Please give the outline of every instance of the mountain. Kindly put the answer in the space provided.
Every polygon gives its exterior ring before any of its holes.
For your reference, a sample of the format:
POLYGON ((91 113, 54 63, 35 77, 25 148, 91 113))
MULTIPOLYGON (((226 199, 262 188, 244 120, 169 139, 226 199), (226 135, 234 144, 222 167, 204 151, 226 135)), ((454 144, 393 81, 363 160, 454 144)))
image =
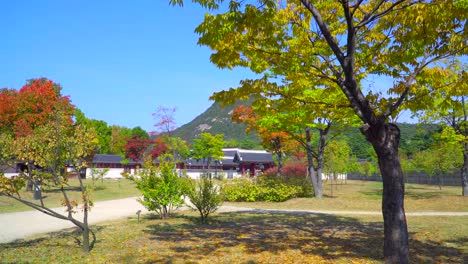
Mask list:
MULTIPOLYGON (((243 101, 230 106, 222 107, 216 102, 203 113, 190 122, 182 126, 174 131, 172 135, 180 137, 190 143, 203 132, 208 132, 214 135, 224 133, 226 141, 234 140, 238 143, 231 147, 239 147, 247 149, 261 149, 260 140, 254 132, 247 134, 245 132, 246 125, 236 123, 231 120, 231 115, 233 111, 240 104, 248 105, 251 103, 243 101)), ((398 124, 401 132, 400 150, 409 156, 427 148, 433 141, 432 135, 441 129, 436 125, 423 125, 403 123, 398 124)), ((358 158, 365 159, 370 159, 373 154, 372 148, 358 128, 349 128, 336 138, 347 141, 352 150, 352 154, 358 158)))
POLYGON ((198 137, 202 132, 208 132, 214 135, 223 133, 226 141, 233 140, 240 142, 253 142, 258 145, 258 138, 254 132, 247 134, 245 132, 246 125, 236 123, 231 120, 231 116, 234 109, 238 106, 243 104, 248 106, 249 102, 241 101, 243 102, 238 102, 234 105, 230 105, 222 108, 219 103, 215 103, 209 107, 206 111, 198 116, 190 122, 176 129, 173 133, 174 136, 180 137, 188 142, 192 142, 194 138, 198 137))

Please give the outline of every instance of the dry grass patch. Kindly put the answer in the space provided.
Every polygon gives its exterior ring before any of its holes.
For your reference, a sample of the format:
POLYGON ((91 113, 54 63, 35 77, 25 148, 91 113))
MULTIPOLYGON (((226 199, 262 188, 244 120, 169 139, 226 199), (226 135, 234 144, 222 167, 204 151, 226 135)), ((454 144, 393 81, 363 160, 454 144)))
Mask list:
MULTIPOLYGON (((333 184, 333 197, 330 182, 324 182, 324 199, 308 198, 296 198, 281 203, 259 202, 224 203, 228 205, 268 209, 324 210, 338 210, 361 211, 381 211, 382 187, 382 182, 362 181, 347 181, 346 184, 333 184)), ((461 187, 443 187, 441 191, 437 186, 412 184, 406 184, 405 205, 406 212, 436 211, 447 212, 468 212, 468 197, 464 197, 460 195, 461 187)))
MULTIPOLYGON (((75 245, 71 236, 62 232, 22 242, 0 245, 0 259, 6 262, 27 263, 381 263, 383 231, 381 217, 373 216, 348 217, 305 213, 301 214, 244 212, 240 213, 217 213, 208 225, 200 225, 195 214, 189 213, 179 214, 174 219, 162 220, 146 217, 139 225, 134 218, 111 222, 97 226, 98 241, 95 248, 89 255, 81 253, 79 247, 75 245)), ((463 252, 466 239, 468 217, 439 217, 435 218, 409 217, 412 263, 463 263, 463 252)))

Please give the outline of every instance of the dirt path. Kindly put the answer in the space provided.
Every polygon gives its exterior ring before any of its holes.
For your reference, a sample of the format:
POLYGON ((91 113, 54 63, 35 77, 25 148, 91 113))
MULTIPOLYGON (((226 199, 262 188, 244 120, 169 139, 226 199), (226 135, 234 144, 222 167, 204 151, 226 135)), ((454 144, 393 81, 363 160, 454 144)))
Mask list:
MULTIPOLYGON (((70 222, 52 217, 36 210, 29 211, 12 213, 0 214, 0 243, 7 243, 15 240, 20 239, 36 234, 58 231, 67 228, 76 227, 70 222)), ((137 202, 135 197, 115 200, 96 202, 89 214, 89 223, 93 224, 104 221, 135 215, 138 210, 140 210, 146 214, 147 211, 141 204, 137 202)), ((66 214, 63 207, 53 209, 57 212, 66 214)), ((81 211, 74 217, 79 220, 83 219, 81 211)))
MULTIPOLYGON (((0 214, 0 243, 7 243, 19 239, 23 239, 31 235, 56 231, 75 226, 69 222, 54 218, 37 211, 27 211, 23 212, 0 214)), ((91 224, 130 216, 135 216, 137 211, 141 210, 143 214, 148 212, 141 204, 137 202, 135 197, 100 202, 96 202, 89 216, 89 221, 91 224)), ((327 214, 350 215, 381 215, 381 212, 361 211, 333 211, 311 210, 288 210, 266 209, 259 209, 243 207, 229 206, 223 206, 217 212, 247 211, 281 213, 306 213, 327 214)), ((468 212, 412 212, 405 214, 408 216, 468 216, 468 212)), ((53 209, 59 212, 64 212, 64 207, 53 209)), ((77 219, 82 219, 82 215, 78 213, 77 219)))

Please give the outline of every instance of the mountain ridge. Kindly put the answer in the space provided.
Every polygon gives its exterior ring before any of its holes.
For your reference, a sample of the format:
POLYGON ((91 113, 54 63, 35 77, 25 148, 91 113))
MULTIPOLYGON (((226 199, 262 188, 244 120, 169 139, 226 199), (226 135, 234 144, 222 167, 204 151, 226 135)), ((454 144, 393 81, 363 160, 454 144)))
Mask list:
POLYGON ((224 134, 226 141, 234 140, 238 142, 249 140, 257 142, 259 140, 255 132, 247 133, 245 131, 246 125, 237 123, 231 120, 232 113, 237 106, 242 105, 250 105, 250 102, 246 101, 239 101, 234 104, 222 107, 221 104, 216 102, 211 105, 207 110, 196 117, 191 121, 181 126, 171 133, 175 136, 180 137, 190 143, 203 132, 208 132, 212 134, 224 134))

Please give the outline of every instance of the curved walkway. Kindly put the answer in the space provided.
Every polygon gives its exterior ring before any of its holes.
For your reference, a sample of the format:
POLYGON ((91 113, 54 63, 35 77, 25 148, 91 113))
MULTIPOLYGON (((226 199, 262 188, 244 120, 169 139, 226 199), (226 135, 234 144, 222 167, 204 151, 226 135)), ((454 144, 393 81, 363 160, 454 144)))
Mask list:
MULTIPOLYGON (((41 212, 35 210, 29 211, 12 213, 0 214, 0 243, 6 243, 25 238, 32 235, 37 234, 57 231, 75 226, 68 221, 58 219, 47 215, 41 212)), ((136 197, 122 199, 98 202, 95 203, 89 215, 89 223, 91 224, 131 216, 135 216, 139 209, 143 214, 148 212, 140 203, 136 201, 136 197)), ((361 211, 333 211, 311 210, 288 210, 266 209, 258 209, 245 207, 227 206, 223 206, 219 208, 218 212, 251 211, 259 212, 286 213, 306 213, 327 214, 350 215, 381 215, 381 212, 361 211)), ((405 214, 408 216, 468 216, 468 212, 411 212, 405 214)), ((75 217, 79 220, 82 219, 82 213, 77 213, 75 217)), ((64 207, 53 209, 58 212, 64 212, 64 207)))

